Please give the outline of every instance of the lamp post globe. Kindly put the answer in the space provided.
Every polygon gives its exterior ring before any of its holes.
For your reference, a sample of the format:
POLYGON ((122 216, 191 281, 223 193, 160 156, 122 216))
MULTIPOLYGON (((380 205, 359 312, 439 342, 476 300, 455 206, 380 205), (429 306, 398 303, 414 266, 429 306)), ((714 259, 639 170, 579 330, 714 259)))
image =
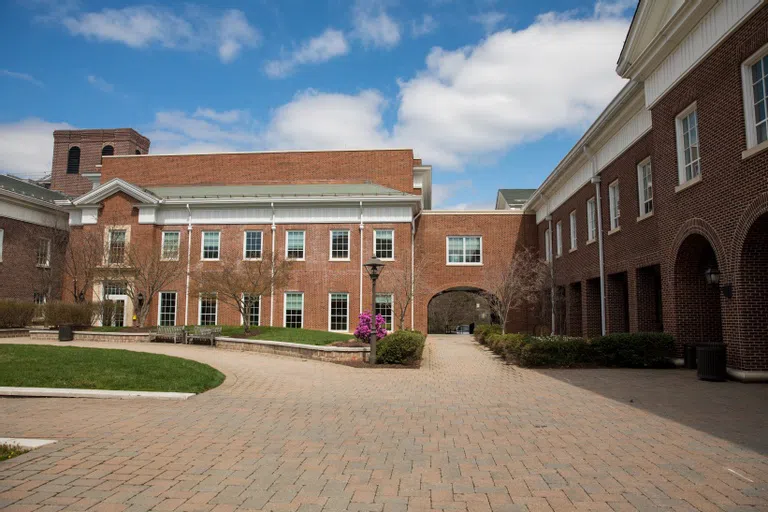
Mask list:
POLYGON ((371 303, 372 331, 370 337, 370 347, 369 364, 376 365, 376 349, 377 333, 375 316, 376 294, 376 283, 385 265, 383 261, 374 255, 374 256, 365 263, 364 266, 372 281, 372 299, 371 303))

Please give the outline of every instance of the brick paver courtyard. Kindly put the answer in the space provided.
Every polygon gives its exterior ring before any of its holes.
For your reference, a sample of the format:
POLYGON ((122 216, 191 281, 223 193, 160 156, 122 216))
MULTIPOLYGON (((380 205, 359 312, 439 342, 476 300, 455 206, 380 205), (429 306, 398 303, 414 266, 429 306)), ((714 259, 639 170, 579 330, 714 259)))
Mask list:
POLYGON ((624 510, 768 510, 768 386, 699 382, 692 371, 570 370, 525 370, 506 365, 465 336, 432 336, 429 341, 421 370, 363 369, 282 357, 176 345, 97 345, 178 355, 212 364, 228 375, 221 387, 186 401, 63 399, 0 399, 0 437, 57 438, 57 443, 0 464, 0 506, 12 510, 182 510, 401 511, 624 510))

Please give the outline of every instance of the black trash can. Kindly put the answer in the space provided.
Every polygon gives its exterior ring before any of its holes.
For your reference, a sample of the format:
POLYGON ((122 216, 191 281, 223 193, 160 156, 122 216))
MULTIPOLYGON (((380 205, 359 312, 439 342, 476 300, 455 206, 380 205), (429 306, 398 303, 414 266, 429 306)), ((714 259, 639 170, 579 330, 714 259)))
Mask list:
POLYGON ((689 369, 697 369, 697 349, 696 345, 685 344, 684 347, 684 368, 689 369))
POLYGON ((65 324, 59 327, 59 333, 58 338, 60 342, 69 341, 73 341, 73 329, 72 325, 65 324))
POLYGON ((722 343, 711 343, 707 344, 702 344, 697 346, 697 351, 698 377, 701 380, 714 381, 725 381, 727 378, 726 365, 727 361, 726 356, 726 345, 722 343))

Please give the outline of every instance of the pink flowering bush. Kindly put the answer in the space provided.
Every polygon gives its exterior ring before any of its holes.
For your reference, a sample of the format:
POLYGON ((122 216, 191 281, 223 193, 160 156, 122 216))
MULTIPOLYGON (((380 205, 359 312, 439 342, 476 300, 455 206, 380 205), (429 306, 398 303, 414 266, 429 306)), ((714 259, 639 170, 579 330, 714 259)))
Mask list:
POLYGON ((375 327, 374 326, 374 320, 370 312, 366 311, 359 315, 359 324, 354 332, 354 336, 358 339, 365 342, 369 342, 374 328, 375 328, 377 340, 384 338, 387 335, 386 324, 385 320, 382 315, 375 315, 375 327))

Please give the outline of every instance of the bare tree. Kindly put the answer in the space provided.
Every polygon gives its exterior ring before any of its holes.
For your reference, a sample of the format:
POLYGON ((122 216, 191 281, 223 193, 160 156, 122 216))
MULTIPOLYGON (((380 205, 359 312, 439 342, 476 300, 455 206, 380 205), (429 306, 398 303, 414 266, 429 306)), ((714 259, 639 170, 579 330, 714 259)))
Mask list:
POLYGON ((63 268, 65 293, 70 294, 74 302, 85 302, 87 298, 87 293, 92 287, 104 260, 104 231, 101 227, 90 227, 86 228, 78 228, 71 231, 66 239, 56 239, 63 253, 62 264, 63 268))
POLYGON ((430 265, 430 261, 426 258, 419 258, 414 261, 413 268, 409 265, 399 268, 386 268, 382 273, 380 289, 393 292, 396 299, 393 305, 393 313, 396 318, 399 331, 405 329, 405 320, 410 307, 414 304, 416 298, 431 294, 431 290, 426 283, 425 274, 430 265))
POLYGON ((241 255, 230 251, 222 255, 220 263, 203 263, 199 264, 192 275, 198 292, 216 294, 218 300, 237 309, 241 316, 245 334, 250 333, 250 312, 252 303, 260 297, 270 297, 275 290, 284 288, 287 284, 290 267, 290 262, 273 256, 269 251, 263 251, 260 259, 252 260, 243 260, 241 255))
POLYGON ((549 265, 541 259, 536 251, 530 248, 526 248, 515 253, 509 265, 487 273, 484 287, 487 292, 486 296, 490 307, 500 320, 503 332, 505 332, 508 315, 511 309, 517 309, 536 304, 539 300, 542 291, 549 282, 549 265))

